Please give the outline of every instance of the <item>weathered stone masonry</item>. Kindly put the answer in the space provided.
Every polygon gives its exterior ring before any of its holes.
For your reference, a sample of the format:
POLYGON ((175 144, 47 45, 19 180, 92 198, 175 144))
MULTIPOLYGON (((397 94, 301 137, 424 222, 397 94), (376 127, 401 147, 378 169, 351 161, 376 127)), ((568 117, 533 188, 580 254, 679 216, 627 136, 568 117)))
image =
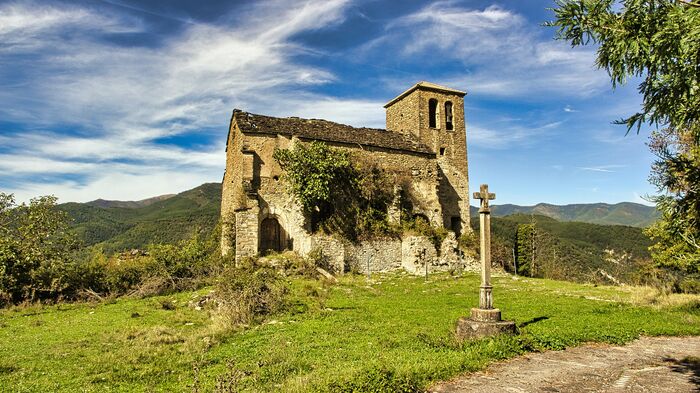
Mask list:
MULTIPOLYGON (((465 121, 463 105, 464 92, 421 81, 391 101, 386 105, 387 129, 358 128, 318 119, 280 118, 252 114, 234 109, 229 129, 226 169, 223 181, 222 210, 222 251, 227 254, 235 244, 236 260, 270 249, 278 250, 289 249, 305 254, 315 247, 332 249, 338 265, 362 264, 362 258, 371 253, 382 255, 410 248, 413 254, 422 240, 402 239, 403 245, 386 245, 388 252, 378 251, 379 244, 343 246, 342 256, 338 245, 327 238, 310 234, 299 206, 288 193, 281 179, 282 170, 273 158, 275 148, 286 149, 295 144, 318 140, 337 148, 349 150, 356 158, 376 163, 386 171, 409 180, 406 192, 414 202, 414 214, 424 216, 434 225, 445 227, 457 233, 469 229, 469 203, 465 121)), ((391 270, 409 262, 397 255, 394 261, 387 255, 377 259, 377 270, 391 270)), ((445 258, 434 249, 426 254, 439 266, 445 258)), ((399 220, 395 204, 389 210, 391 220, 399 220)))

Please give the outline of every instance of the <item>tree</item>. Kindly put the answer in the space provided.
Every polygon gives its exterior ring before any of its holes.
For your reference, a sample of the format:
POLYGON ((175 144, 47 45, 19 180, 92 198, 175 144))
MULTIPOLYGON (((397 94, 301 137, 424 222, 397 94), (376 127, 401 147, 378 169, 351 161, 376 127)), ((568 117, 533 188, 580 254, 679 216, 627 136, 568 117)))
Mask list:
POLYGON ((658 189, 658 195, 652 198, 662 215, 661 219, 646 232, 657 242, 651 249, 653 258, 660 265, 673 267, 686 273, 698 273, 700 265, 700 0, 556 0, 555 20, 545 24, 558 28, 557 37, 570 42, 573 47, 591 43, 598 44, 596 64, 607 71, 610 76, 613 88, 624 83, 631 77, 638 77, 642 79, 638 89, 642 97, 641 111, 615 122, 627 126, 627 132, 635 128, 639 132, 642 126, 649 125, 659 130, 652 133, 650 147, 657 159, 652 168, 650 180, 658 189))
POLYGON ((71 252, 77 248, 77 242, 74 235, 68 229, 68 218, 66 213, 55 208, 56 198, 52 196, 45 196, 32 199, 28 205, 24 203, 17 205, 12 194, 0 193, 0 303, 14 303, 26 300, 36 300, 49 297, 56 297, 66 286, 65 269, 70 260, 71 252))
POLYGON ((518 274, 528 276, 535 276, 536 271, 535 260, 536 251, 535 247, 536 229, 536 224, 533 222, 529 224, 520 224, 517 226, 516 239, 516 254, 517 258, 518 274))

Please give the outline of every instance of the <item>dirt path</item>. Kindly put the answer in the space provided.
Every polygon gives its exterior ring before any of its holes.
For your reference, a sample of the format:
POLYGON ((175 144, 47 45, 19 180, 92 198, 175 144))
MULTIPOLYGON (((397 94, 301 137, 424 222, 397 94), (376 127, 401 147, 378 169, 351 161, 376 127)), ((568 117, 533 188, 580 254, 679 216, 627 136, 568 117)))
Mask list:
POLYGON ((700 392, 700 337, 645 337, 625 346, 614 346, 594 344, 564 350, 530 354, 492 365, 483 371, 470 374, 434 386, 428 391, 445 393, 480 392, 641 392, 666 393, 700 392))

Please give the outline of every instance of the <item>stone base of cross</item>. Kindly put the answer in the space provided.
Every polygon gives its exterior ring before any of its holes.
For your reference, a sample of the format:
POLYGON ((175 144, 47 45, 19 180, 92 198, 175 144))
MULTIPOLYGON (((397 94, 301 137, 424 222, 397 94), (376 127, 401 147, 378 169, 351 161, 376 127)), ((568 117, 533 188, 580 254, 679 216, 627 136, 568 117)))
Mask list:
POLYGON ((481 279, 479 303, 479 308, 471 308, 471 316, 459 318, 457 325, 457 336, 462 339, 490 336, 498 334, 514 334, 516 330, 514 321, 501 321, 501 311, 493 307, 492 287, 490 280, 491 257, 490 236, 490 215, 489 200, 495 199, 495 194, 488 192, 488 185, 482 184, 479 191, 473 194, 474 199, 479 199, 481 203, 479 211, 480 219, 480 243, 481 265, 481 279))

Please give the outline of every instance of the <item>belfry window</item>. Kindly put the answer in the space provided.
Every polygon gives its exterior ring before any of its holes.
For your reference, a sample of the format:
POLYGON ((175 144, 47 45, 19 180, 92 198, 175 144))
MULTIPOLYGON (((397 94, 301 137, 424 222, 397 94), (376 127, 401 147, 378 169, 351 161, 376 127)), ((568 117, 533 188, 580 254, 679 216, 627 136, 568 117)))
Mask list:
POLYGON ((429 127, 432 128, 437 128, 437 125, 439 121, 438 112, 438 103, 436 99, 430 99, 428 103, 429 105, 429 127))
POLYGON ((445 111, 446 129, 449 130, 453 130, 453 110, 452 103, 448 100, 445 104, 445 111))

